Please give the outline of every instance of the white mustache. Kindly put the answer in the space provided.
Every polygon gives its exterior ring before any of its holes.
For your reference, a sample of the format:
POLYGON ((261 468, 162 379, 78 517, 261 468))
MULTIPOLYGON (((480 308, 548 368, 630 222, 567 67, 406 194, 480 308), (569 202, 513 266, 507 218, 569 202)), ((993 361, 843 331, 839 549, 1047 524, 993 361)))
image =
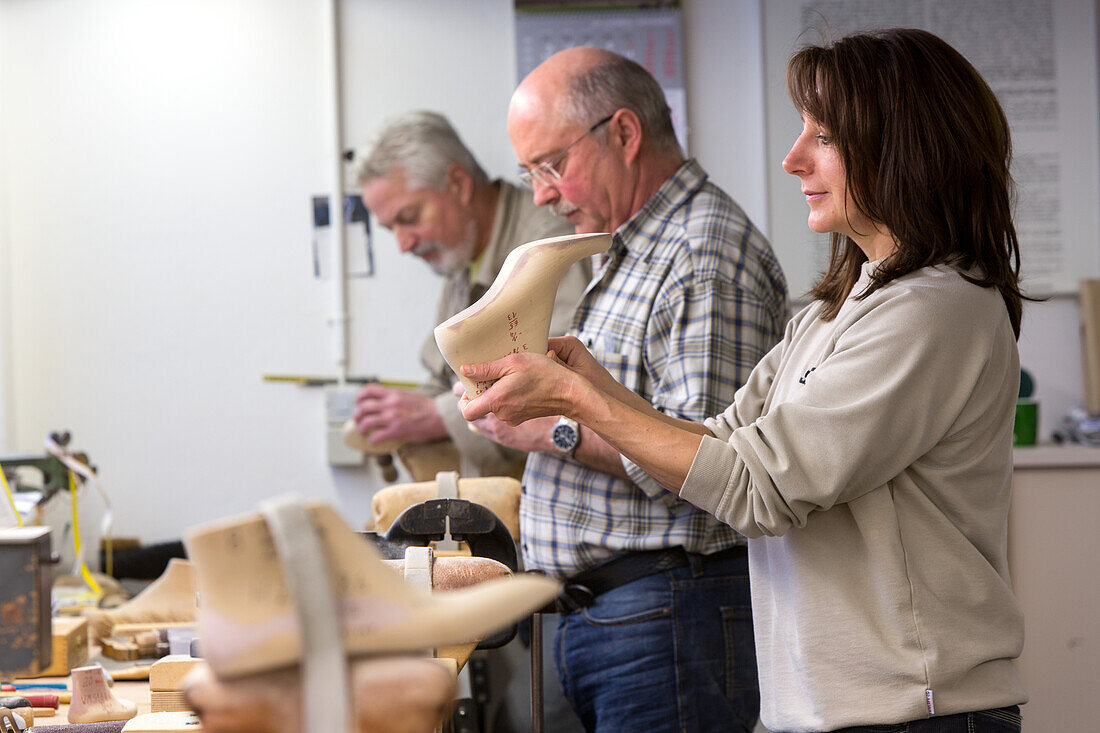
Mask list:
POLYGON ((434 242, 421 241, 416 244, 411 251, 411 254, 423 258, 427 255, 439 249, 438 245, 434 242))
POLYGON ((563 217, 567 217, 578 210, 578 207, 570 202, 561 199, 560 201, 553 203, 550 208, 557 215, 563 217))

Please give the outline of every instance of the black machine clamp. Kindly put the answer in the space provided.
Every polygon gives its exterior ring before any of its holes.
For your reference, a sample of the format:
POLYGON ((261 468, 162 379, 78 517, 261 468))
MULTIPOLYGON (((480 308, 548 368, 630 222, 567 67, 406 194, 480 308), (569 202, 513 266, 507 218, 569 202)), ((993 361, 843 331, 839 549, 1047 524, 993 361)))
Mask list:
MULTIPOLYGON (((383 556, 392 559, 402 559, 408 547, 425 547, 434 542, 452 540, 465 542, 470 548, 472 555, 492 559, 502 563, 514 572, 518 570, 518 557, 514 541, 506 526, 491 510, 480 504, 460 499, 444 498, 429 500, 409 507, 399 515, 385 534, 365 532, 383 556)), ((513 625, 480 642, 478 649, 496 648, 507 643, 515 636, 517 628, 513 625)))

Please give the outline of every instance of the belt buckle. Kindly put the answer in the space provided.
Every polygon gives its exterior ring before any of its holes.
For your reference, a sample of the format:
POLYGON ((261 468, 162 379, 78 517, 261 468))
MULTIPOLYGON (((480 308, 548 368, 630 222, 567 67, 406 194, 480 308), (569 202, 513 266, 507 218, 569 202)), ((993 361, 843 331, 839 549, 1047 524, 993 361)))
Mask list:
POLYGON ((595 593, 586 586, 582 584, 574 583, 566 583, 559 594, 557 599, 561 608, 563 613, 571 613, 580 609, 591 605, 594 601, 595 597, 595 593))

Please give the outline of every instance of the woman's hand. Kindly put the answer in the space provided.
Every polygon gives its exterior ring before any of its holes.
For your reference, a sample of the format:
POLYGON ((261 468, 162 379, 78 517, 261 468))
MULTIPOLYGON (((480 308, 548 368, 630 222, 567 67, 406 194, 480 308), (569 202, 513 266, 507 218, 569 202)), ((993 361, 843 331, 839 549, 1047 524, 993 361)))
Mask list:
POLYGON ((549 355, 557 360, 575 373, 583 377, 599 390, 606 392, 613 391, 619 384, 585 347, 580 340, 572 336, 548 338, 549 355))
MULTIPOLYGON (((550 352, 547 356, 532 354, 510 355, 496 361, 462 366, 461 371, 465 377, 479 382, 496 381, 481 395, 471 399, 465 394, 460 402, 460 408, 466 420, 473 421, 492 413, 509 425, 517 425, 532 418, 562 415, 574 416, 578 402, 586 392, 592 391, 592 385, 550 352)), ((574 353, 574 359, 582 363, 583 358, 574 353)))
POLYGON ((548 355, 524 354, 510 355, 492 362, 461 366, 463 376, 478 382, 495 382, 481 395, 471 400, 464 393, 459 407, 467 420, 474 422, 491 413, 512 427, 534 418, 563 415, 572 418, 593 431, 607 447, 619 470, 618 454, 625 456, 648 473, 662 485, 677 493, 690 468, 702 436, 710 433, 703 425, 664 415, 645 400, 617 382, 574 337, 550 339, 548 355))

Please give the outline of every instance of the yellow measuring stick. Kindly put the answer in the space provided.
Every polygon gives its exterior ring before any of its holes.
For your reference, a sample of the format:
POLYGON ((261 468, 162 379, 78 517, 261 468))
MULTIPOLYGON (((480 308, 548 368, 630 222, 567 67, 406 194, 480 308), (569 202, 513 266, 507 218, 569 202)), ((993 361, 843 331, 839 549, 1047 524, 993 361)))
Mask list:
MULTIPOLYGON (((319 386, 339 383, 335 377, 304 375, 287 375, 265 374, 262 380, 266 382, 285 382, 294 383, 304 386, 319 386)), ((420 386, 417 382, 379 379, 359 377, 347 378, 348 383, 357 384, 377 383, 389 387, 409 389, 415 389, 420 386)))

